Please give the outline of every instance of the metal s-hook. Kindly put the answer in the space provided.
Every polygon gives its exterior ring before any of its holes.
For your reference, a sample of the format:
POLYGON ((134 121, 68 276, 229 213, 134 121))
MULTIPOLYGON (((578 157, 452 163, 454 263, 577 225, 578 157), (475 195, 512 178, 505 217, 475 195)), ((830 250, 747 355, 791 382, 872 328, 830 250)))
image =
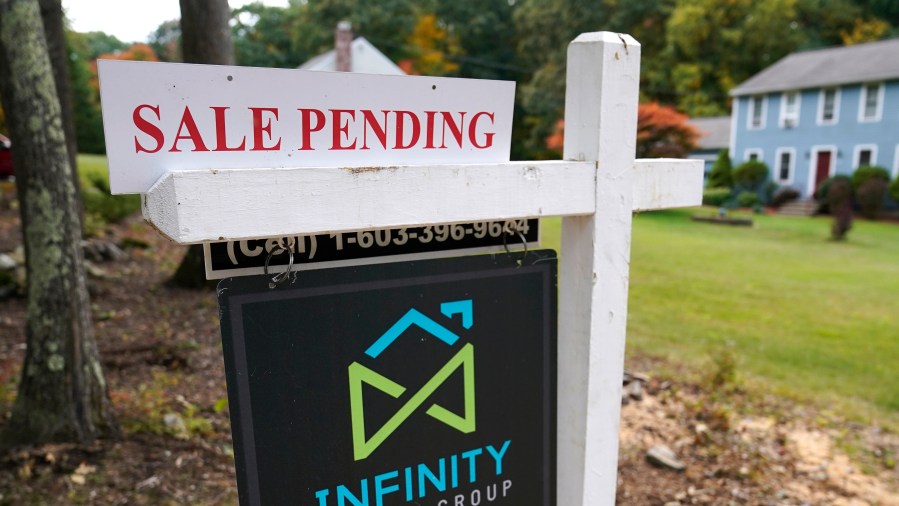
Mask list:
MULTIPOLYGON (((517 260, 518 267, 520 268, 524 260, 527 256, 528 251, 528 247, 527 240, 524 234, 515 226, 514 228, 510 228, 508 234, 510 235, 513 233, 517 234, 522 243, 524 249, 523 253, 522 258, 517 260)), ((510 253, 508 245, 506 241, 506 233, 502 233, 503 243, 503 247, 506 253, 510 253)))
POLYGON ((285 252, 288 253, 288 262, 287 269, 283 272, 274 275, 271 279, 268 285, 269 289, 273 289, 282 284, 291 278, 296 279, 296 273, 292 271, 294 260, 293 250, 294 242, 294 238, 290 237, 286 246, 281 238, 277 240, 276 247, 269 252, 265 260, 264 267, 264 275, 269 276, 269 264, 272 257, 285 252))

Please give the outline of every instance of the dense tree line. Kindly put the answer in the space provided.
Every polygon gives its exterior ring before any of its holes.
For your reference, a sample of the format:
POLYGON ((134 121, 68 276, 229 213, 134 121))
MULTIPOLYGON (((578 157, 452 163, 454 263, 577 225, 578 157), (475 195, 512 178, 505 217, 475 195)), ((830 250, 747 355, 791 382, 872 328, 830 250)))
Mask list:
MULTIPOLYGON (((552 135, 563 112, 566 44, 580 32, 605 30, 631 33, 643 45, 641 99, 671 106, 690 116, 729 114, 729 89, 795 50, 865 42, 899 35, 899 2, 883 0, 385 0, 376 2, 357 0, 310 0, 277 8, 254 3, 231 11, 231 27, 237 65, 292 68, 333 47, 333 30, 338 20, 351 20, 355 34, 364 36, 410 73, 507 80, 518 82, 513 158, 538 158, 555 155, 546 149, 546 139, 552 135)), ((102 33, 67 33, 78 145, 82 152, 104 151, 94 61, 98 56, 182 61, 178 19, 162 23, 139 48, 102 33)))

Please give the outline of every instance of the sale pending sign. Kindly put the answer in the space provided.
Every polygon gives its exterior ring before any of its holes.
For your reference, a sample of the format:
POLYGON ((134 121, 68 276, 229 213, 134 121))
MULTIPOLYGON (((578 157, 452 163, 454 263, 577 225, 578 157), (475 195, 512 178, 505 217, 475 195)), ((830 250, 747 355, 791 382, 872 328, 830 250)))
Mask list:
POLYGON ((101 97, 112 193, 145 193, 167 171, 206 169, 404 165, 500 162, 509 161, 514 93, 513 82, 409 76, 395 76, 149 62, 99 60, 101 97))

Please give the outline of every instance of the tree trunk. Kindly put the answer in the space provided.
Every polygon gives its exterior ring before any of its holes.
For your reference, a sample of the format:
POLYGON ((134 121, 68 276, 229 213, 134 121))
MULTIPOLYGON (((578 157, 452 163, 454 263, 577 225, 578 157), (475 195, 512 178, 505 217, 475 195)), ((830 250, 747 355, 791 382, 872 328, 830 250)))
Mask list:
POLYGON ((0 438, 2 446, 64 441, 89 442, 98 437, 117 434, 118 428, 111 406, 93 334, 75 193, 58 100, 37 0, 0 0, 0 89, 11 135, 15 139, 14 162, 17 169, 17 187, 20 199, 28 284, 27 320, 25 334, 27 348, 17 396, 10 419, 0 438))
POLYGON ((182 56, 185 63, 197 63, 223 65, 234 65, 233 43, 229 24, 230 16, 230 10, 227 0, 180 0, 181 18, 181 24, 182 56))
POLYGON ((61 107, 63 126, 66 136, 66 144, 71 164, 74 168, 76 162, 77 146, 75 136, 75 129, 73 119, 71 93, 69 81, 68 61, 61 0, 39 0, 42 21, 55 84, 61 107))
POLYGON ((82 222, 83 207, 81 201, 80 182, 77 171, 77 143, 72 95, 69 72, 69 57, 65 37, 64 19, 61 0, 39 0, 42 21, 58 97, 60 102, 62 122, 66 138, 66 145, 76 193, 76 208, 78 212, 80 222, 82 222))
MULTIPOLYGON (((182 54, 184 63, 196 63, 226 65, 235 64, 233 45, 229 23, 230 17, 230 9, 226 0, 180 0, 182 54)), ((169 282, 173 285, 186 288, 203 288, 211 285, 205 278, 203 251, 201 245, 191 245, 188 250, 178 269, 169 282)))

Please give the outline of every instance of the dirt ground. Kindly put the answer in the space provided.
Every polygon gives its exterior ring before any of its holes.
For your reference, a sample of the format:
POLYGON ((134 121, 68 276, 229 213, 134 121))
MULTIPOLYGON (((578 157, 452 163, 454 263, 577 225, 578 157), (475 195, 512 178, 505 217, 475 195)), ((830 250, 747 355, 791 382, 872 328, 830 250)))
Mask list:
MULTIPOLYGON (((121 440, 103 440, 89 446, 56 445, 21 449, 0 457, 0 505, 122 505, 126 504, 187 505, 237 504, 216 299, 213 291, 186 291, 165 286, 185 249, 167 242, 137 219, 110 228, 104 239, 124 247, 125 259, 93 264, 90 282, 95 329, 114 405, 125 431, 121 440)), ((871 427, 826 417, 816 410, 771 397, 756 398, 733 386, 726 393, 682 380, 653 376, 659 364, 645 357, 633 357, 626 366, 648 376, 640 400, 632 399, 622 409, 617 503, 623 505, 899 505, 899 472, 896 468, 899 437, 871 427), (647 449, 664 443, 686 467, 680 471, 654 466, 646 458, 647 449)), ((24 350, 24 297, 0 299, 0 430, 7 419, 24 350)), ((13 251, 21 242, 16 211, 0 208, 0 253, 13 251)))

